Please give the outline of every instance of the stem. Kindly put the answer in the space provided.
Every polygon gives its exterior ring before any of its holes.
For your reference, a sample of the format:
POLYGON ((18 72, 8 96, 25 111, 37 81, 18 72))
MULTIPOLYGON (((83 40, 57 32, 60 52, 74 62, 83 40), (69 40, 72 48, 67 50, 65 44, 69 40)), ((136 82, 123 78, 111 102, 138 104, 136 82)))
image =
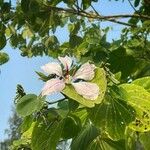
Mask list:
POLYGON ((52 102, 50 102, 46 101, 47 104, 50 105, 57 103, 61 101, 62 101, 66 100, 66 96, 65 98, 52 102))

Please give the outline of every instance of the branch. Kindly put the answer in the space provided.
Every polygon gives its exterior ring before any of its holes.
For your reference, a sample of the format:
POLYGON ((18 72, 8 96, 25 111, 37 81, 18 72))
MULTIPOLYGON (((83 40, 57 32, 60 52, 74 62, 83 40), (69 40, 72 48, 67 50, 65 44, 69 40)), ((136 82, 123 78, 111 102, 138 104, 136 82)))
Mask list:
POLYGON ((115 19, 128 18, 133 18, 131 17, 136 18, 149 19, 150 21, 150 17, 146 15, 132 14, 127 14, 115 15, 103 16, 96 13, 87 12, 83 10, 79 9, 81 10, 75 10, 66 8, 58 7, 50 6, 46 6, 48 11, 52 10, 61 12, 65 12, 77 15, 84 17, 89 18, 100 20, 104 20, 120 24, 133 27, 137 27, 135 25, 124 22, 122 22, 115 19))

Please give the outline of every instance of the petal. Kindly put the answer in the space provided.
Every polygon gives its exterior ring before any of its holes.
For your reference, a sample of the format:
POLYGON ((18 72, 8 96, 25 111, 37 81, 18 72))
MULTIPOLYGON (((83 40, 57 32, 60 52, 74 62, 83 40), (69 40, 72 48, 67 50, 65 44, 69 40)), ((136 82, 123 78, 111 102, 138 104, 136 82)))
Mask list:
POLYGON ((65 87, 65 85, 64 81, 57 78, 56 79, 52 79, 47 81, 44 86, 42 90, 42 96, 52 94, 53 93, 62 91, 65 87))
POLYGON ((92 80, 94 78, 95 72, 94 73, 95 68, 96 68, 94 64, 91 64, 88 62, 84 64, 78 69, 73 78, 74 80, 78 79, 82 79, 87 81, 88 80, 92 80))
POLYGON ((58 57, 59 60, 63 65, 65 69, 66 70, 70 70, 70 68, 72 64, 72 58, 68 57, 70 56, 67 56, 63 57, 58 57))
POLYGON ((60 65, 61 64, 55 63, 57 62, 54 62, 46 64, 40 68, 46 73, 51 74, 55 74, 59 76, 62 76, 62 69, 60 65))
POLYGON ((72 83, 72 84, 79 95, 81 95, 86 99, 94 100, 98 98, 99 92, 99 87, 96 85, 98 84, 86 82, 78 82, 76 83, 72 83))

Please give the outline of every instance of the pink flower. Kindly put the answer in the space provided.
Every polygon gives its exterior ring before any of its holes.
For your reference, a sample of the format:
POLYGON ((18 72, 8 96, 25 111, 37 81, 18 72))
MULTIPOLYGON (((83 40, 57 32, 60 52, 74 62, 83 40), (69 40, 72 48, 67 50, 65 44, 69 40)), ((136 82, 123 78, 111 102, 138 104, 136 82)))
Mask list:
POLYGON ((51 74, 55 74, 56 76, 56 78, 51 79, 47 81, 42 90, 42 96, 47 95, 49 95, 56 92, 60 92, 64 89, 66 84, 71 84, 79 95, 83 96, 86 99, 93 100, 97 99, 97 98, 99 94, 99 87, 94 83, 86 82, 91 80, 94 78, 95 72, 94 73, 95 68, 96 68, 94 64, 91 64, 88 62, 82 65, 81 66, 75 73, 72 77, 70 72, 73 62, 71 58, 67 56, 64 57, 58 57, 58 59, 62 65, 63 66, 63 70, 59 63, 53 63, 55 62, 49 63, 41 67, 42 70, 46 73, 50 75, 51 74))

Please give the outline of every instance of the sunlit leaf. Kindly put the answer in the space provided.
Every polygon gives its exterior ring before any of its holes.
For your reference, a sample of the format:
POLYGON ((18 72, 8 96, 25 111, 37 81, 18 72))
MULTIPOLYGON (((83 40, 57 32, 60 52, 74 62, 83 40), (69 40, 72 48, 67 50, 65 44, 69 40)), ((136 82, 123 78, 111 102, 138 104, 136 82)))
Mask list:
POLYGON ((135 121, 131 123, 129 127, 134 130, 137 131, 141 132, 145 132, 150 130, 150 93, 147 91, 142 87, 134 84, 123 84, 119 86, 122 87, 125 91, 126 89, 126 99, 127 103, 133 107, 135 109, 136 113, 136 117, 135 121))
POLYGON ((143 88, 150 92, 150 76, 148 76, 146 77, 140 78, 133 81, 132 83, 140 86, 145 87, 143 88))
MULTIPOLYGON (((113 140, 117 140, 125 138, 124 137, 125 129, 128 124, 132 121, 134 120, 135 114, 134 109, 123 100, 122 100, 124 97, 123 98, 121 94, 116 94, 110 93, 110 95, 106 95, 105 101, 100 104, 95 106, 95 107, 88 111, 89 112, 89 116, 92 122, 99 128, 104 132, 106 132, 113 140)), ((119 89, 118 87, 118 91, 119 93, 119 89)))
POLYGON ((71 85, 67 85, 63 91, 62 90, 63 94, 67 95, 67 96, 83 105, 88 107, 92 107, 96 104, 102 103, 101 102, 105 94, 107 83, 106 79, 105 72, 102 68, 97 68, 95 72, 95 76, 93 80, 90 82, 95 83, 99 86, 100 90, 100 94, 99 97, 95 100, 88 100, 79 95, 71 85))

